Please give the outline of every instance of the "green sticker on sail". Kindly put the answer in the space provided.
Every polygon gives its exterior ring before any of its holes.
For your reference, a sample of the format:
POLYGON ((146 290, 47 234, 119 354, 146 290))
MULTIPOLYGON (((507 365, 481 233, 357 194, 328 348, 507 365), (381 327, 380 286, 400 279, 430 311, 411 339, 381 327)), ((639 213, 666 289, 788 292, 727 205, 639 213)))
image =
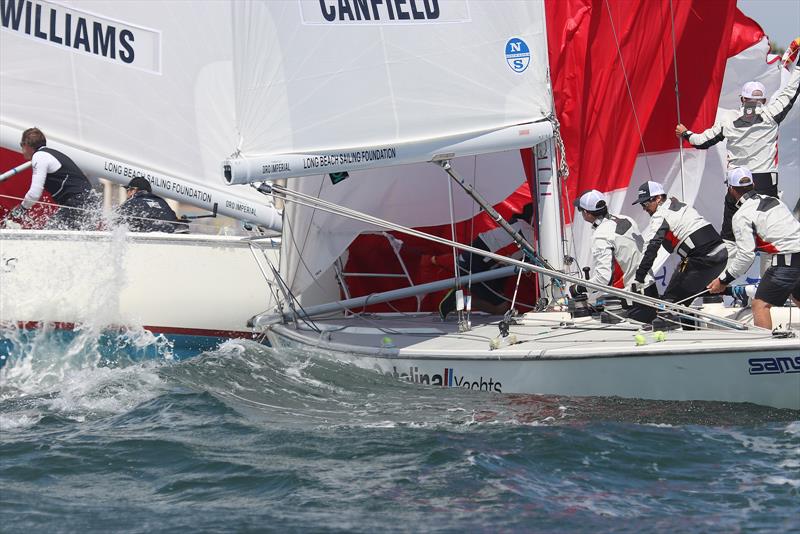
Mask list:
POLYGON ((346 172, 342 172, 330 173, 329 176, 331 181, 333 185, 335 185, 347 178, 350 175, 345 171, 346 172))

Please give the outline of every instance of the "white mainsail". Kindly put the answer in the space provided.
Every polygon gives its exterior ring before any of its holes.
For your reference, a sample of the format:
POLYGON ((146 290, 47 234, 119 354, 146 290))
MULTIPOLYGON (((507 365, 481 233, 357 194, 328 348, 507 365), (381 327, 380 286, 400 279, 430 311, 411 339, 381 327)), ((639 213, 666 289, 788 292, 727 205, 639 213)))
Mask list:
POLYGON ((157 194, 210 210, 216 205, 219 213, 279 230, 280 216, 261 195, 248 187, 224 188, 219 178, 219 159, 230 154, 238 139, 234 109, 232 2, 224 1, 185 2, 176 0, 153 2, 107 0, 59 2, 42 0, 3 0, 0 12, 0 120, 4 148, 18 150, 19 134, 25 128, 38 125, 53 144, 63 148, 87 173, 126 184, 135 173, 147 176, 157 194))
MULTIPOLYGON (((499 202, 526 180, 520 157, 471 156, 533 145, 553 134, 548 118, 552 115, 543 1, 512 1, 420 0, 406 2, 304 1, 234 3, 236 114, 241 135, 240 154, 226 162, 231 167, 227 177, 233 183, 309 175, 314 177, 288 181, 289 188, 415 227, 449 222, 447 176, 432 164, 379 168, 390 164, 419 162, 468 155, 454 164, 469 180, 478 181, 481 191, 490 203, 499 202), (346 170, 350 178, 333 186, 326 174, 346 170)), ((282 270, 294 291, 301 292, 335 260, 367 225, 289 204, 285 213, 282 270)), ((454 219, 463 219, 476 213, 472 201, 455 199, 454 219)))

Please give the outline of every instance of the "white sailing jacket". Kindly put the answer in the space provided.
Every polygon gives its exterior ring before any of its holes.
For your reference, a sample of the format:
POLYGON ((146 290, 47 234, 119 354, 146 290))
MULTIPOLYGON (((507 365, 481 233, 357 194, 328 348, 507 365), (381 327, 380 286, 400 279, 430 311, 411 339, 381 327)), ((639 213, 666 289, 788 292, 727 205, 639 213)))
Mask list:
POLYGON ((736 240, 737 252, 729 261, 720 279, 724 283, 728 284, 746 272, 754 260, 756 250, 771 254, 785 254, 800 253, 800 222, 793 216, 788 207, 776 198, 750 191, 740 199, 738 209, 731 220, 736 240))
POLYGON ((635 278, 637 282, 644 282, 656 258, 659 247, 663 247, 670 253, 676 250, 681 257, 706 255, 716 252, 718 248, 723 246, 722 240, 716 229, 693 208, 673 197, 668 199, 659 206, 651 217, 650 223, 644 234, 644 239, 646 243, 642 260, 636 272, 635 278))
POLYGON ((742 109, 721 111, 718 121, 710 128, 701 133, 690 133, 687 141, 696 148, 706 149, 725 139, 727 140, 728 167, 746 166, 754 173, 778 172, 777 157, 778 126, 785 117, 800 93, 800 65, 796 65, 786 86, 767 104, 756 109, 754 122, 744 121, 742 109))
MULTIPOLYGON (((594 263, 593 271, 589 281, 599 284, 607 285, 617 288, 628 288, 634 281, 636 270, 641 261, 644 241, 635 222, 631 218, 621 215, 609 215, 601 219, 596 220, 593 224, 593 234, 591 246, 591 253, 594 263)), ((649 285, 654 281, 651 273, 648 273, 644 284, 649 285)))

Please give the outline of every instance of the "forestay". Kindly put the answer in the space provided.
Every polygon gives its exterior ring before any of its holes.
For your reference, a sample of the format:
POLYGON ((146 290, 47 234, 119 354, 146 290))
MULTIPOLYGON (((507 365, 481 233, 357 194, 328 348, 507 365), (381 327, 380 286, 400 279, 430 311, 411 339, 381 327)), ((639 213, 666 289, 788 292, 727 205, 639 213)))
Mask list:
POLYGON ((60 141, 66 152, 90 174, 126 184, 134 174, 143 174, 151 180, 155 193, 209 210, 216 204, 221 213, 279 229, 280 218, 260 194, 247 187, 225 188, 219 177, 220 159, 230 154, 238 138, 234 116, 233 38, 231 30, 232 2, 193 2, 175 1, 148 2, 103 0, 61 3, 38 0, 3 0, 0 12, 0 94, 2 98, 1 118, 4 148, 17 150, 22 129, 35 125, 42 129, 54 146, 60 141))
MULTIPOLYGON (((432 158, 485 153, 531 146, 551 135, 552 98, 549 88, 543 2, 539 1, 480 1, 453 0, 377 1, 302 0, 281 2, 238 2, 234 4, 236 110, 241 136, 239 157, 230 159, 229 181, 240 182, 313 175, 312 179, 290 180, 288 187, 407 225, 422 226, 449 222, 447 178, 435 165, 394 167, 388 165, 428 161, 432 158), (346 169, 351 177, 334 186, 326 174, 346 169), (357 169, 384 167, 367 173, 357 169)), ((295 291, 302 291, 337 258, 365 225, 290 205, 285 212, 282 271, 295 291)), ((468 158, 455 164, 465 176, 486 180, 478 186, 491 203, 499 202, 525 181, 522 164, 497 170, 491 157, 468 158)), ((455 219, 462 219, 475 213, 471 202, 456 200, 455 219)))

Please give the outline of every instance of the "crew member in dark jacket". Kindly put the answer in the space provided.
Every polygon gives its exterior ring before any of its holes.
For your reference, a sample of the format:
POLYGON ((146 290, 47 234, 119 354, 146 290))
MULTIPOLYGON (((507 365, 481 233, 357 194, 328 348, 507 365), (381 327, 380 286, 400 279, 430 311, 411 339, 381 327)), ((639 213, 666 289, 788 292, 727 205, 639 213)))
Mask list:
POLYGON ((48 222, 48 227, 62 229, 77 229, 89 227, 93 218, 99 215, 99 200, 86 176, 68 156, 46 146, 46 139, 42 131, 34 127, 23 132, 20 144, 23 156, 32 163, 32 174, 31 185, 21 204, 12 211, 12 217, 23 218, 27 210, 37 203, 46 189, 57 205, 62 206, 48 222))
POLYGON ((151 184, 146 178, 139 176, 132 179, 126 187, 128 199, 116 210, 120 220, 128 225, 131 231, 138 232, 161 232, 172 233, 176 231, 175 223, 179 221, 177 216, 165 200, 153 194, 151 184))

